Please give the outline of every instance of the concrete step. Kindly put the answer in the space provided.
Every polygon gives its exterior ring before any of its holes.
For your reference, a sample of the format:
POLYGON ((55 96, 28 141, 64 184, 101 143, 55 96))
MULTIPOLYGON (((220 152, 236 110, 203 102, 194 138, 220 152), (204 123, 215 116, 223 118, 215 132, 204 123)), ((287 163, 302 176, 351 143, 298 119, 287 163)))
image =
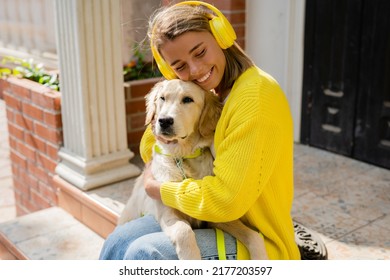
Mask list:
MULTIPOLYGON (((58 190, 58 205, 84 224, 90 228, 102 237, 105 238, 113 231, 117 223, 117 220, 132 191, 136 178, 137 177, 87 191, 83 191, 64 180, 60 176, 54 177, 54 182, 58 190)), ((143 169, 143 162, 139 157, 135 157, 133 161, 139 168, 143 169)))
POLYGON ((135 178, 123 181, 88 191, 83 191, 65 181, 58 176, 54 178, 54 182, 58 190, 58 206, 62 208, 102 237, 105 238, 113 231, 117 223, 117 220, 131 192, 134 185, 135 178))
POLYGON ((104 240, 103 238, 77 220, 64 210, 58 207, 53 207, 23 216, 18 217, 14 219, 0 224, 0 247, 2 247, 3 254, 2 255, 4 259, 12 259, 12 255, 17 259, 48 260, 89 260, 98 259, 104 240))

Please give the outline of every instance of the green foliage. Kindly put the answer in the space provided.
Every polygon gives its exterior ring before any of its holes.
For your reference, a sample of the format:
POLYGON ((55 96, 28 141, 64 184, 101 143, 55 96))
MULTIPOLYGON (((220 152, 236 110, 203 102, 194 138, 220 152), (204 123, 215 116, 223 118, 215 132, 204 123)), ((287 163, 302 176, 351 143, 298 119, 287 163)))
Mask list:
MULTIPOLYGON (((1 60, 0 66, 4 65, 7 67, 0 67, 0 78, 12 75, 17 77, 24 78, 37 82, 54 90, 59 91, 59 75, 56 73, 50 73, 46 70, 44 68, 42 63, 34 63, 33 59, 23 59, 7 56, 1 60)), ((124 81, 138 80, 143 79, 162 76, 157 67, 154 67, 151 62, 145 62, 145 53, 141 50, 141 46, 137 46, 130 62, 126 65, 123 68, 124 81)))
POLYGON ((156 77, 160 77, 162 76, 160 72, 157 67, 150 62, 145 62, 145 53, 141 50, 142 46, 138 44, 135 49, 133 56, 130 62, 126 65, 125 65, 123 69, 124 81, 128 81, 137 80, 156 77))
POLYGON ((37 82, 54 90, 59 91, 59 78, 57 73, 49 74, 44 68, 42 63, 38 64, 34 63, 33 59, 22 59, 9 56, 5 56, 1 61, 1 65, 12 65, 12 68, 0 68, 0 77, 5 77, 11 75, 18 77, 25 78, 37 82))

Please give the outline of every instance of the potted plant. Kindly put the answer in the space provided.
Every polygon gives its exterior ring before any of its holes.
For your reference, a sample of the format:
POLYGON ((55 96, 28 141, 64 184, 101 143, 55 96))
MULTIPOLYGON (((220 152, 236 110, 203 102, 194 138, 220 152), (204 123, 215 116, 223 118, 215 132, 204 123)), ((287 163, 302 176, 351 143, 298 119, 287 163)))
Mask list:
POLYGON ((59 79, 57 71, 47 71, 44 67, 42 62, 38 64, 34 63, 33 59, 24 59, 8 56, 7 56, 2 59, 1 64, 5 66, 0 69, 0 77, 6 77, 12 75, 19 78, 25 78, 37 82, 54 90, 59 91, 59 79))
POLYGON ((126 82, 136 80, 140 80, 158 77, 161 77, 161 74, 158 68, 150 61, 146 61, 145 56, 145 51, 141 50, 141 45, 135 48, 133 56, 128 64, 124 65, 123 69, 124 81, 126 82))

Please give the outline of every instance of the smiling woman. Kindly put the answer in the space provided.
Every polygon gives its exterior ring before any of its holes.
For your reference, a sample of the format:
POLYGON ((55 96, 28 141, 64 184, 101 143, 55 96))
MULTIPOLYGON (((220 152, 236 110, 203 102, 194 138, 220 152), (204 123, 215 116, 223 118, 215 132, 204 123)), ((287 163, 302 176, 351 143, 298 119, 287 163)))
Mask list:
POLYGON ((168 41, 161 46, 160 51, 163 57, 168 64, 174 71, 179 79, 187 81, 192 81, 207 90, 209 90, 217 88, 223 76, 226 64, 226 61, 224 53, 217 43, 212 35, 208 32, 188 32, 171 41, 168 41))

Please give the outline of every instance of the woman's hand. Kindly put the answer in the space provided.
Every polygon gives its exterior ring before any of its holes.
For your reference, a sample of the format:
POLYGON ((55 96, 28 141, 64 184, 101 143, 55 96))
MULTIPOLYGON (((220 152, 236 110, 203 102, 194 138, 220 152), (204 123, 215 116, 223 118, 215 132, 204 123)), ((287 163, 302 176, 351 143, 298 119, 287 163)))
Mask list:
POLYGON ((144 187, 147 194, 153 199, 157 200, 161 200, 161 196, 160 191, 161 183, 156 180, 155 179, 153 176, 150 163, 148 163, 145 165, 144 174, 144 187))

